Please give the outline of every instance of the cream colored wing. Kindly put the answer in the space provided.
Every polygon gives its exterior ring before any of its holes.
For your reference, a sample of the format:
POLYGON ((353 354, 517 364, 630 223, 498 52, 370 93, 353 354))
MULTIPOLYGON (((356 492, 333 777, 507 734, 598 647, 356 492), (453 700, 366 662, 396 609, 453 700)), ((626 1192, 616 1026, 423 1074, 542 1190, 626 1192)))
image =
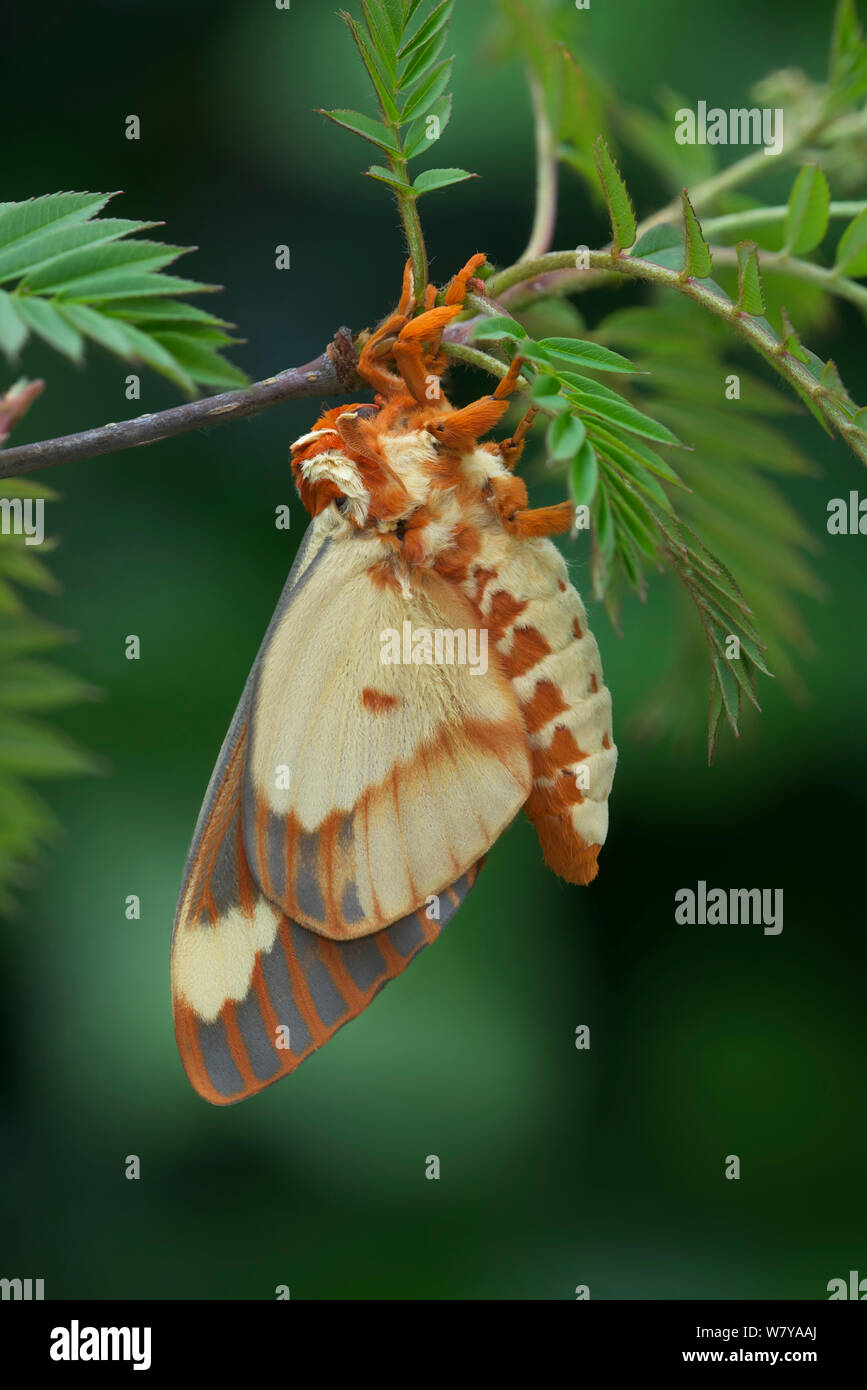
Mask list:
POLYGON ((250 735, 244 774, 244 841, 251 872, 266 898, 294 920, 337 940, 365 936, 407 915, 447 888, 484 854, 525 802, 533 785, 527 739, 517 702, 477 615, 461 590, 431 571, 415 570, 403 590, 393 580, 382 539, 356 531, 331 507, 316 517, 314 557, 280 603, 252 675, 250 735))

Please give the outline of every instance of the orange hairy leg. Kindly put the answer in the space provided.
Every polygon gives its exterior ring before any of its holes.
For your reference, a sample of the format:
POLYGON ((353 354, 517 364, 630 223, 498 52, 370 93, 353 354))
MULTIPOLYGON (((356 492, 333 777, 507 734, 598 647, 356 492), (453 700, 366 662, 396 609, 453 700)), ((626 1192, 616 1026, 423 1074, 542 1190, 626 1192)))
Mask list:
POLYGON ((445 305, 463 304, 466 294, 469 282, 475 271, 485 264, 487 258, 484 253, 476 253, 453 278, 444 296, 445 305))
POLYGON ((443 329, 462 312, 461 304, 428 309, 407 323, 398 335, 393 348, 393 354, 402 377, 414 398, 420 402, 429 402, 430 377, 440 377, 439 350, 443 329))

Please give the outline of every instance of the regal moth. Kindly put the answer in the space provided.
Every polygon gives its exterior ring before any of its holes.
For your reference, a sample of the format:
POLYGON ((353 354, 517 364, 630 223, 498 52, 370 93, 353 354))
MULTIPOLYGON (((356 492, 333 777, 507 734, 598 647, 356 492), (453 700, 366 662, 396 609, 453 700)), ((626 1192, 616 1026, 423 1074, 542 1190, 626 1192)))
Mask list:
POLYGON ((399 306, 365 342, 357 367, 375 402, 330 408, 291 448, 292 471, 301 500, 312 518, 238 705, 209 784, 188 856, 174 925, 171 974, 176 1037, 185 1070, 197 1093, 216 1105, 242 1100, 289 1073, 360 1012, 447 924, 471 890, 489 848, 523 807, 536 829, 546 863, 571 884, 592 881, 608 824, 607 801, 617 756, 611 735, 611 698, 602 681, 598 649, 563 559, 549 537, 571 525, 570 504, 530 509, 525 484, 513 474, 535 411, 528 412, 509 440, 480 443, 503 416, 519 378, 520 358, 490 396, 455 410, 442 391, 442 332, 458 314, 483 255, 476 255, 440 295, 430 286, 418 305, 408 264, 399 306))

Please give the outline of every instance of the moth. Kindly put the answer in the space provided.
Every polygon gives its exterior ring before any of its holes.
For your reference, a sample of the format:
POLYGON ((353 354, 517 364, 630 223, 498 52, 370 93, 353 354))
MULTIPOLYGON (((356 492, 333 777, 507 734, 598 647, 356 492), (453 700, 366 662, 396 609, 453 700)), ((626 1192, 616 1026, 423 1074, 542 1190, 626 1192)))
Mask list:
POLYGON ((484 255, 475 255, 442 293, 429 286, 419 304, 408 264, 398 307, 363 344, 357 373, 375 391, 374 402, 329 408, 290 450, 297 492, 312 518, 238 705, 205 796, 185 870, 174 926, 171 969, 175 1031, 184 1068, 197 1093, 214 1104, 235 1103, 287 1075, 354 1017, 442 931, 470 892, 490 847, 523 807, 535 827, 547 865, 571 884, 592 881, 608 824, 607 801, 617 756, 611 733, 611 702, 581 599, 550 536, 570 528, 570 503, 530 509, 526 485, 514 474, 535 410, 502 442, 480 442, 501 421, 521 375, 518 357, 492 394, 456 410, 443 392, 442 331, 458 315, 484 255))

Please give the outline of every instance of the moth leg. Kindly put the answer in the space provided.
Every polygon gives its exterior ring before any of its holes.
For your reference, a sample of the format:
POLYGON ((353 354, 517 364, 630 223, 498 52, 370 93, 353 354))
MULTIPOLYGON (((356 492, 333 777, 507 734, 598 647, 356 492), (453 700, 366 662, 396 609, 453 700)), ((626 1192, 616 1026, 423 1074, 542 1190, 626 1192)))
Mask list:
POLYGON ((516 388, 525 359, 518 354, 512 361, 506 374, 499 383, 493 394, 496 400, 506 398, 512 394, 516 388))
POLYGON ((417 401, 427 403, 440 399, 439 369, 442 365, 438 357, 443 329, 462 311, 460 304, 429 309, 405 324, 401 329, 393 345, 393 355, 406 386, 417 401))
POLYGON ((504 464, 510 471, 514 470, 522 455, 527 436, 539 412, 539 407, 531 406, 518 424, 512 436, 508 439, 500 442, 498 448, 504 464))
POLYGON ((469 453, 475 449, 479 438, 494 428, 508 408, 508 402, 490 397, 482 398, 459 410, 451 411, 440 416, 427 425, 428 432, 445 447, 460 453, 469 453))
POLYGON ((444 296, 445 305, 463 304, 467 291, 468 282, 473 277, 476 270, 486 263, 487 258, 484 253, 476 253, 467 263, 453 278, 444 296))
POLYGON ((410 317, 415 306, 415 285, 412 261, 409 257, 405 263, 401 295, 396 313, 406 318, 410 317))
POLYGON ((408 322, 406 314, 398 311, 386 318, 373 334, 362 349, 357 366, 358 374, 376 390, 390 397, 401 384, 399 378, 384 366, 382 360, 392 352, 397 335, 401 332, 408 322))
POLYGON ((574 513, 572 504, 568 501, 546 507, 517 511, 511 520, 517 536, 526 538, 535 537, 546 537, 557 534, 563 534, 572 527, 574 513))
POLYGON ((504 528, 515 537, 544 537, 568 531, 572 523, 573 511, 571 503, 566 502, 542 508, 528 509, 528 495, 526 486, 520 478, 508 476, 493 476, 489 482, 489 496, 504 528))

